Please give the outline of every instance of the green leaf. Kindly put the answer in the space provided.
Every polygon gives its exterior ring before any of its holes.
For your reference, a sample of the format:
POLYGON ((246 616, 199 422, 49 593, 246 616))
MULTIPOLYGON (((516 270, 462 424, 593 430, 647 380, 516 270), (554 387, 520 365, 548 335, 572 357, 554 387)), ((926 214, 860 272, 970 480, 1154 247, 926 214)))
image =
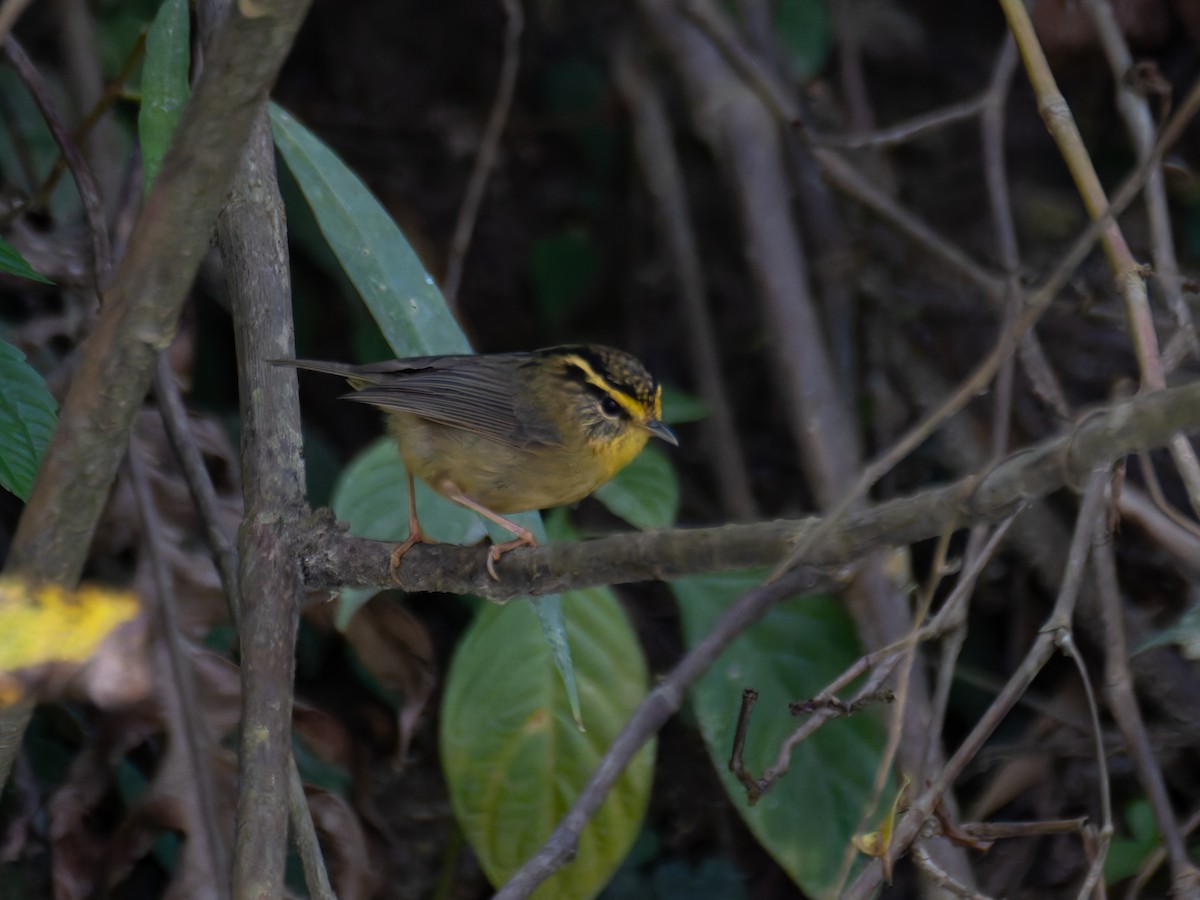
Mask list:
POLYGON ((613 479, 596 490, 594 494, 609 510, 635 527, 644 530, 669 527, 675 521, 679 504, 679 486, 673 465, 665 452, 653 442, 624 469, 619 472, 613 479))
MULTIPOLYGON (((694 686, 690 694, 700 731, 722 782, 735 807, 762 845, 807 895, 826 896, 832 890, 844 852, 868 802, 884 741, 884 728, 870 711, 831 721, 793 751, 790 771, 752 807, 748 804, 745 790, 727 767, 743 689, 752 688, 759 693, 744 750, 745 765, 756 776, 774 762, 782 741, 801 723, 789 714, 787 703, 812 697, 860 656, 852 620, 833 598, 816 594, 781 603, 740 637, 694 686)), ((764 572, 742 572, 682 579, 672 584, 680 609, 685 641, 690 648, 702 639, 735 598, 759 583, 764 572)))
POLYGON ((1106 883, 1113 884, 1131 877, 1139 871, 1146 859, 1159 845, 1160 837, 1154 817, 1148 801, 1143 798, 1136 798, 1125 807, 1125 821, 1132 838, 1121 836, 1115 837, 1111 842, 1104 866, 1106 883))
POLYGON ((147 196, 159 171, 185 104, 190 94, 188 76, 190 63, 189 14, 188 0, 164 0, 147 34, 145 60, 143 64, 141 102, 138 117, 138 132, 143 162, 144 190, 147 196))
POLYGON ((0 237, 0 272, 5 272, 39 282, 52 285, 54 282, 35 271, 13 246, 0 237))
MULTIPOLYGON (((449 672, 440 715, 442 760, 456 817, 492 884, 501 884, 542 844, 577 797, 600 758, 647 692, 647 670, 638 642, 611 590, 600 588, 566 593, 569 638, 574 651, 580 692, 588 710, 588 731, 577 730, 545 642, 537 639, 531 611, 525 603, 486 607, 460 642, 449 672)), ((652 742, 638 753, 581 836, 578 854, 568 866, 549 879, 533 896, 543 898, 591 898, 611 878, 637 838, 651 789, 654 749, 652 742)))
POLYGON ((824 0, 780 0, 775 6, 773 27, 779 37, 792 72, 799 80, 808 81, 821 71, 828 56, 832 38, 832 27, 824 0))
POLYGON ((0 413, 0 485, 23 500, 27 500, 36 474, 56 424, 57 405, 41 377, 26 361, 23 353, 7 342, 0 340, 0 413))
POLYGON ((468 341, 450 313, 437 286, 390 216, 361 180, 327 146, 279 106, 271 104, 270 111, 275 143, 311 208, 324 237, 398 357, 472 352, 468 341))
MULTIPOLYGON (((333 152, 278 105, 271 105, 270 112, 275 143, 307 202, 325 239, 376 321, 385 339, 398 357, 470 352, 469 343, 448 309, 436 284, 391 218, 358 177, 333 152)), ((570 650, 558 594, 532 598, 546 640, 552 648, 578 720, 582 715, 571 668, 570 650)), ((535 513, 514 519, 530 528, 540 540, 545 539, 539 516, 535 513)))

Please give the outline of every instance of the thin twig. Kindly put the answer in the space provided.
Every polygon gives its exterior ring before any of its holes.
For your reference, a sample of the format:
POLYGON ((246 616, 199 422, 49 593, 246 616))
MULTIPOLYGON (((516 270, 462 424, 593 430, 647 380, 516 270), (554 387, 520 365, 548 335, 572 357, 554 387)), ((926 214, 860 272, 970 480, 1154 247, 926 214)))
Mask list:
POLYGON ((919 138, 930 132, 976 117, 985 109, 988 103, 988 94, 958 102, 911 118, 895 125, 870 131, 845 134, 814 133, 811 139, 815 145, 845 149, 880 148, 893 147, 919 138))
POLYGON ((1100 525, 1094 534, 1092 556, 1099 611, 1104 624, 1105 642, 1105 690, 1108 706, 1121 732, 1161 834, 1170 862, 1173 883, 1181 888, 1190 881, 1190 896, 1195 896, 1200 887, 1200 872, 1192 862, 1168 794, 1163 773, 1147 733, 1137 700, 1128 663, 1129 652, 1124 629, 1124 619, 1118 583, 1116 565, 1108 529, 1100 525))
POLYGON ((206 466, 188 425, 188 416, 166 353, 160 356, 154 372, 154 392, 160 414, 169 440, 183 473, 202 525, 206 541, 218 571, 234 628, 238 631, 240 618, 237 549, 221 525, 218 511, 219 502, 206 466))
POLYGON ((520 60, 520 40, 524 25, 524 16, 520 0, 501 0, 506 16, 502 63, 495 96, 458 215, 449 249, 445 276, 442 286, 443 298, 452 312, 457 312, 457 301, 465 261, 489 177, 496 164, 500 142, 507 122, 515 90, 520 60))
POLYGON ((1090 897, 1095 897, 1095 900, 1104 900, 1105 894, 1099 885, 1104 872, 1104 865, 1112 835, 1111 828, 1106 831, 1094 832, 1087 825, 1083 831, 1085 852, 1090 858, 1090 863, 1086 874, 1075 895, 1076 900, 1086 900, 1090 897))
MULTIPOLYGON (((1024 302, 1024 291, 1020 283, 1021 263, 1005 158, 1006 102, 1018 61, 1016 46, 1011 37, 1007 35, 995 60, 980 121, 982 159, 997 250, 1005 279, 1003 313, 1006 326, 1016 319, 1024 302)), ((1069 418, 1069 409, 1063 389, 1056 378, 1034 329, 1030 329, 1018 343, 1018 356, 1036 394, 1064 419, 1069 418)), ((1007 360, 998 373, 993 423, 993 453, 1003 452, 1007 445, 1013 376, 1011 365, 1007 360)))
POLYGON ((1188 518, 1173 505, 1166 497, 1164 493, 1150 454, 1146 451, 1142 451, 1137 454, 1138 463, 1147 492, 1157 509, 1177 526, 1190 532, 1200 539, 1200 524, 1188 518))
MULTIPOLYGON (((1135 62, 1109 0, 1083 0, 1081 6, 1096 33, 1110 67, 1117 90, 1117 106, 1136 147, 1140 159, 1146 159, 1153 150, 1155 140, 1155 123, 1145 95, 1137 89, 1129 78, 1135 62)), ((1174 316, 1183 345, 1194 355, 1200 351, 1190 311, 1183 297, 1182 284, 1175 250, 1164 176, 1161 165, 1155 165, 1148 175, 1145 190, 1145 202, 1151 235, 1155 277, 1161 287, 1169 308, 1174 316)))
POLYGON ((1025 822, 988 822, 966 823, 959 826, 960 830, 975 840, 990 842, 1003 839, 1036 837, 1061 834, 1072 834, 1080 832, 1087 822, 1086 816, 1072 819, 1025 822))
MULTIPOLYGON (((890 691, 884 691, 882 687, 902 659, 902 650, 890 651, 871 671, 871 676, 849 702, 835 701, 834 691, 840 690, 847 680, 846 676, 853 671, 857 674, 859 666, 852 667, 812 700, 804 704, 792 704, 792 710, 795 715, 797 705, 811 710, 811 715, 781 743, 775 763, 764 770, 762 776, 755 781, 755 789, 760 797, 790 771, 791 758, 795 748, 808 739, 825 724, 833 719, 853 713, 869 702, 894 702, 896 696, 890 691)), ((870 659, 880 659, 881 654, 871 654, 870 659)), ((865 672, 867 656, 861 660, 865 672)))
POLYGON ((1127 482, 1118 496, 1118 506, 1123 522, 1133 522, 1143 529, 1160 547, 1172 555, 1176 564, 1182 566, 1195 577, 1200 576, 1200 537, 1190 528, 1185 528, 1172 518, 1164 514, 1159 506, 1142 491, 1127 482))
POLYGON ((197 838, 198 851, 204 858, 204 870, 210 873, 211 883, 222 897, 229 897, 229 849, 218 821, 213 773, 209 764, 210 756, 202 747, 198 730, 203 727, 202 718, 189 714, 199 708, 194 676, 179 626, 174 588, 161 542, 162 528, 150 489, 143 459, 135 441, 130 446, 128 468, 140 517, 157 596, 154 606, 160 631, 165 642, 171 681, 176 697, 172 708, 188 713, 173 723, 172 737, 182 740, 182 750, 188 761, 187 767, 196 780, 187 786, 200 813, 201 825, 200 834, 188 834, 189 839, 197 838))
POLYGON ((101 195, 95 178, 82 152, 72 137, 59 111, 49 86, 15 38, 11 35, 4 39, 4 50, 14 68, 36 102, 70 169, 80 197, 93 243, 95 286, 97 295, 102 295, 107 289, 112 278, 114 264, 101 195))
MULTIPOLYGON (((937 587, 946 571, 946 559, 957 522, 957 517, 944 521, 935 547, 928 580, 919 593, 909 632, 904 640, 905 646, 898 660, 898 672, 895 691, 896 701, 890 711, 886 742, 877 763, 869 799, 862 806, 854 833, 859 834, 865 831, 882 798, 892 772, 911 711, 908 704, 913 687, 921 623, 928 617, 937 587)), ((838 895, 848 879, 858 852, 854 844, 849 842, 844 849, 832 895, 838 895)), ((911 757, 922 767, 930 753, 939 750, 925 739, 911 757)), ((906 778, 922 783, 922 773, 919 768, 904 766, 900 770, 906 778)), ((942 758, 939 752, 935 758, 942 758)))
MULTIPOLYGON (((81 146, 101 118, 123 95, 130 80, 137 72, 145 53, 147 32, 144 30, 139 32, 117 75, 105 84, 103 91, 95 104, 88 112, 73 134, 74 141, 81 146)), ((47 203, 66 167, 66 159, 60 156, 38 189, 34 198, 29 205, 35 208, 40 208, 47 203)))
POLYGON ((914 862, 925 874, 933 886, 964 900, 993 900, 990 896, 979 892, 958 882, 938 866, 924 847, 919 844, 913 848, 912 854, 914 862))
POLYGON ((758 783, 745 769, 743 753, 752 712, 758 700, 758 691, 744 688, 741 701, 728 768, 747 789, 749 803, 753 806, 761 792, 758 783))
POLYGON ((25 9, 29 6, 32 0, 6 0, 0 8, 0 43, 7 37, 25 9))
MULTIPOLYGON (((1059 641, 1059 649, 1072 660, 1076 667, 1087 703, 1091 733, 1096 754, 1097 778, 1100 794, 1101 825, 1100 834, 1107 834, 1110 839, 1113 831, 1111 788, 1103 730, 1100 720, 1099 708, 1086 665, 1070 632, 1063 631, 1059 641)), ((1097 532, 1104 531, 1107 540, 1107 524, 1103 519, 1094 525, 1097 532)))
POLYGON ((957 668, 956 663, 966 636, 967 602, 972 595, 978 579, 999 548, 1000 544, 1025 507, 1020 507, 998 525, 984 541, 986 532, 982 524, 973 527, 965 558, 965 567, 952 591, 933 620, 921 628, 918 641, 944 636, 944 646, 939 662, 938 674, 931 706, 931 718, 928 726, 929 738, 924 758, 927 762, 936 758, 952 687, 956 680, 957 668))

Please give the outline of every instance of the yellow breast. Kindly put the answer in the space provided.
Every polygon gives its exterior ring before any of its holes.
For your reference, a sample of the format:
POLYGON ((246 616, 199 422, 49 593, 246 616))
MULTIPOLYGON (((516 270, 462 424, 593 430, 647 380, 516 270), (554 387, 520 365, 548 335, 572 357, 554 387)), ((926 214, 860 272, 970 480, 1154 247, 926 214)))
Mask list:
POLYGON ((580 440, 553 447, 517 448, 467 430, 438 424, 407 412, 389 411, 389 417, 402 457, 410 471, 436 491, 445 495, 458 491, 494 511, 503 514, 560 506, 578 501, 612 478, 643 449, 650 435, 638 429, 601 444, 580 440))

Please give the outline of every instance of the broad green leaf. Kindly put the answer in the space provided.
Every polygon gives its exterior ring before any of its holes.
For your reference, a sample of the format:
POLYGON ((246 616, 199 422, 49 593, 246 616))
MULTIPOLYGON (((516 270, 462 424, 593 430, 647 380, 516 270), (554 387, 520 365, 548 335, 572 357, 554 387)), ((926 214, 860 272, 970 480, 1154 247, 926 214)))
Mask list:
MULTIPOLYGON (((470 352, 469 343, 448 309, 440 291, 394 222, 358 177, 331 150, 280 107, 272 104, 270 110, 275 143, 307 202, 325 239, 376 321, 385 339, 398 357, 470 352)), ((582 718, 571 667, 571 657, 558 594, 532 598, 545 639, 553 649, 577 719, 582 718)), ((540 541, 545 539, 540 519, 535 512, 518 521, 530 528, 540 541)))
POLYGON ((188 0, 164 0, 147 34, 142 77, 141 104, 138 116, 138 130, 144 173, 144 192, 148 194, 161 165, 189 94, 188 73, 190 64, 189 11, 188 0))
POLYGON ((275 143, 311 208, 324 237, 398 357, 472 352, 466 337, 452 317, 437 286, 391 217, 358 177, 328 147, 279 106, 272 104, 270 110, 275 143))
POLYGON ((594 496, 612 512, 638 529, 646 530, 669 527, 675 520, 679 504, 679 486, 673 465, 665 452, 652 442, 644 451, 610 481, 596 490, 594 496))
MULTIPOLYGON (((805 893, 817 897, 830 894, 844 853, 868 803, 884 740, 884 728, 870 711, 831 721, 793 751, 790 771, 752 807, 748 804, 745 789, 727 769, 743 689, 752 688, 759 692, 744 750, 745 767, 756 776, 773 763, 783 740, 801 723, 788 712, 788 702, 812 697, 860 656, 852 620, 832 597, 814 594, 781 603, 740 637, 693 687, 691 697, 700 731, 722 782, 737 809, 759 841, 805 893)), ((680 609, 685 642, 693 647, 737 597, 757 584, 765 573, 738 573, 682 579, 672 584, 680 609)))
POLYGON ((7 342, 0 340, 0 413, 0 486, 26 501, 55 425, 57 405, 41 377, 26 361, 23 353, 7 342))
POLYGON ((54 282, 35 271, 13 246, 0 237, 0 272, 4 272, 47 284, 53 284, 54 282))
MULTIPOLYGON (((394 440, 384 437, 371 444, 346 467, 335 484, 330 505, 338 519, 347 523, 352 534, 369 539, 400 542, 408 536, 408 498, 407 473, 394 440)), ((424 483, 418 482, 416 488, 418 515, 426 532, 439 541, 456 544, 470 544, 480 539, 485 533, 481 520, 474 513, 435 494, 424 483)), ((370 589, 346 589, 341 592, 336 620, 339 628, 344 628, 358 608, 377 592, 370 589)))
MULTIPOLYGON (((604 752, 647 692, 647 671, 638 642, 611 590, 600 588, 564 594, 579 690, 588 711, 587 732, 577 730, 546 644, 538 638, 531 611, 525 604, 485 608, 460 642, 449 671, 440 715, 442 760, 456 817, 490 881, 499 886, 541 845, 573 803, 604 752)), ((578 856, 532 895, 539 898, 593 898, 614 874, 639 834, 651 787, 654 753, 652 744, 639 751, 581 837, 578 856)))

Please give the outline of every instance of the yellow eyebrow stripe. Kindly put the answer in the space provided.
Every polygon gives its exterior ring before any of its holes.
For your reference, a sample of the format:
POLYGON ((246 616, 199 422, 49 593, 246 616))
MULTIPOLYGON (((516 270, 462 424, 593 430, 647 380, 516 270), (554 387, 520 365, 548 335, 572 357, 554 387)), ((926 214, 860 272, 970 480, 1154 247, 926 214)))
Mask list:
POLYGON ((583 372, 588 383, 602 390, 611 397, 636 421, 642 421, 646 415, 646 408, 637 400, 596 372, 590 363, 583 358, 574 354, 569 354, 564 357, 566 364, 576 367, 583 372))

